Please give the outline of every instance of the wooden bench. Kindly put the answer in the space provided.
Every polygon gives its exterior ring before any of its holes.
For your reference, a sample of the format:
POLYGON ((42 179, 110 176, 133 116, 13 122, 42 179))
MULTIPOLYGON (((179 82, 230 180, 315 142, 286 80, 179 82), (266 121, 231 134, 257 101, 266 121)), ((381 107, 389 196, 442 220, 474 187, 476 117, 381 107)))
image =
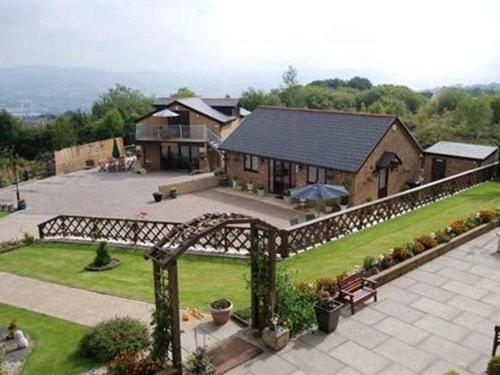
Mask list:
POLYGON ((355 306, 356 306, 373 297, 376 303, 377 299, 376 282, 364 278, 360 272, 355 274, 351 275, 338 282, 339 290, 339 298, 351 305, 351 311, 353 315, 355 312, 355 306))

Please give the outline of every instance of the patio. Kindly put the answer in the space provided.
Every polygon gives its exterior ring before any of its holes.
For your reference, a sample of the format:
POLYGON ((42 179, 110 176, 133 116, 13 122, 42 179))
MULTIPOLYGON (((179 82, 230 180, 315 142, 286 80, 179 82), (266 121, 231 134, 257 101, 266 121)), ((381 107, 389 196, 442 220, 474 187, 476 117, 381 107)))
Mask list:
POLYGON ((421 374, 440 375, 453 368, 462 375, 483 373, 491 352, 494 325, 500 323, 500 254, 496 252, 497 240, 496 229, 379 288, 379 302, 369 304, 352 316, 346 310, 335 333, 328 335, 317 332, 305 334, 277 355, 267 352, 228 373, 232 375, 273 374, 385 374, 421 374))

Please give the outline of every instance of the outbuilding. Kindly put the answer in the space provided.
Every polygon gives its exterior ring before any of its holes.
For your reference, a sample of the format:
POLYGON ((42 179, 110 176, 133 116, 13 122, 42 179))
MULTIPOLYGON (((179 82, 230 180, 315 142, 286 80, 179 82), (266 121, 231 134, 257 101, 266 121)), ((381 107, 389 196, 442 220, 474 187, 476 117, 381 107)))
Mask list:
POLYGON ((496 146, 453 142, 444 141, 440 141, 425 150, 425 163, 424 168, 426 176, 425 177, 426 181, 434 181, 485 165, 490 164, 498 160, 498 147, 496 146))

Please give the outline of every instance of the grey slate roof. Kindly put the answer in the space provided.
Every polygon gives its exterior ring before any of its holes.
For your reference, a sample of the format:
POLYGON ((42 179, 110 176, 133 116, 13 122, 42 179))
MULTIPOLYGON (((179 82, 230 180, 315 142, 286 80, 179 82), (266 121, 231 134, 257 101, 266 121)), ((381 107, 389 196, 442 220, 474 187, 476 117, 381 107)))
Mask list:
POLYGON ((203 98, 201 99, 209 105, 215 107, 235 107, 239 104, 240 100, 240 98, 203 98))
POLYGON ((426 149, 425 152, 435 154, 446 156, 452 156, 471 159, 484 160, 492 154, 497 150, 497 146, 472 144, 444 141, 440 141, 426 149))
POLYGON ((288 161, 333 168, 351 172, 357 171, 385 133, 396 119, 396 115, 376 115, 329 111, 324 111, 271 107, 259 107, 219 146, 221 150, 233 151, 288 161))
POLYGON ((192 97, 188 98, 159 98, 153 105, 157 107, 162 107, 167 106, 171 104, 175 101, 183 105, 218 121, 224 123, 228 122, 234 119, 234 116, 229 116, 218 111, 210 106, 204 99, 197 97, 192 97))

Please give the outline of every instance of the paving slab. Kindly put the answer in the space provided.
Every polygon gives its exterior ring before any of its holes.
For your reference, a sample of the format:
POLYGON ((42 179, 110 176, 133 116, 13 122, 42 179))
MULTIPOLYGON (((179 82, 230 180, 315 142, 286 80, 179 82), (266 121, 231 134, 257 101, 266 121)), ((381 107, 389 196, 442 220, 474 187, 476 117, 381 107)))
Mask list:
POLYGON ((390 364, 390 361, 382 357, 363 347, 362 347, 351 341, 347 341, 330 352, 330 355, 342 362, 366 375, 374 375, 390 364))

